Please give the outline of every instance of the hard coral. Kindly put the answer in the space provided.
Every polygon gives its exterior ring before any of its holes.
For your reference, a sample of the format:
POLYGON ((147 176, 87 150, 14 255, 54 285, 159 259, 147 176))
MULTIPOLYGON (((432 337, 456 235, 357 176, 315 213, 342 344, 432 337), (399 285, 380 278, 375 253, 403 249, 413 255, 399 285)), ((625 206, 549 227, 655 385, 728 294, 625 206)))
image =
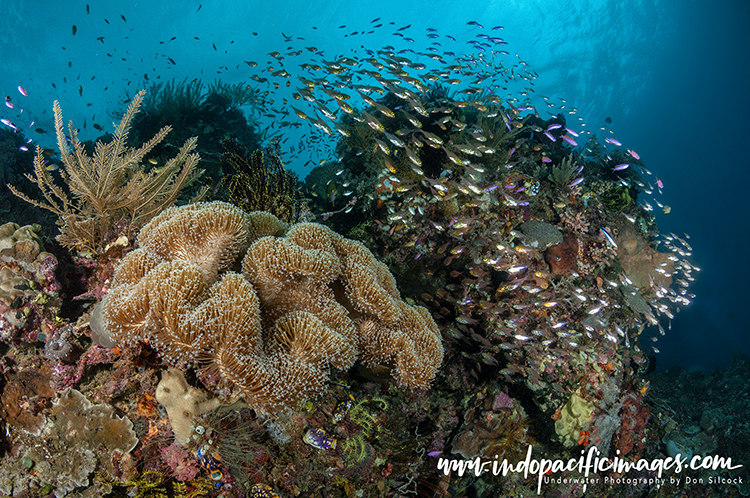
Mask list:
POLYGON ((54 275, 58 263, 56 257, 45 251, 39 232, 41 225, 29 225, 21 227, 14 223, 6 223, 0 227, 0 330, 4 340, 20 339, 26 341, 36 341, 39 322, 52 321, 59 311, 61 300, 58 295, 60 284, 54 275), (21 330, 27 334, 20 334, 21 330))
POLYGON ((52 487, 57 498, 65 496, 76 488, 89 485, 89 476, 98 466, 110 475, 114 474, 114 462, 132 450, 138 442, 131 420, 116 415, 113 408, 106 404, 93 404, 75 389, 65 389, 53 404, 50 415, 41 433, 42 437, 17 437, 16 459, 4 460, 0 468, 0 492, 12 496, 20 496, 23 490, 34 496, 42 496, 42 489, 52 487), (14 473, 17 461, 22 458, 29 459, 33 464, 33 472, 14 473))
POLYGON ((54 277, 54 272, 48 275, 41 272, 44 261, 48 258, 55 258, 49 253, 44 251, 44 247, 39 233, 41 225, 29 225, 21 227, 14 223, 6 223, 0 227, 0 300, 7 305, 12 304, 14 300, 34 297, 37 293, 33 288, 38 288, 37 281, 44 286, 48 279, 54 277))
POLYGON ((102 305, 104 330, 122 344, 148 341, 173 365, 200 362, 204 380, 225 395, 241 393, 255 409, 270 412, 297 404, 323 390, 328 379, 328 365, 347 370, 359 356, 365 363, 392 362, 397 380, 409 386, 427 387, 442 360, 443 350, 437 327, 426 310, 403 303, 390 273, 362 244, 345 239, 322 225, 303 223, 289 228, 284 237, 278 236, 285 225, 268 213, 246 213, 226 203, 204 203, 168 210, 148 224, 138 236, 142 247, 126 256, 117 271, 111 290, 102 305), (246 249, 241 274, 226 271, 246 249))
POLYGON ((634 226, 625 226, 619 232, 616 239, 618 246, 618 257, 624 271, 636 287, 642 291, 649 291, 653 284, 669 287, 672 283, 671 275, 674 271, 674 264, 668 257, 670 253, 660 253, 654 248, 639 234, 634 226))

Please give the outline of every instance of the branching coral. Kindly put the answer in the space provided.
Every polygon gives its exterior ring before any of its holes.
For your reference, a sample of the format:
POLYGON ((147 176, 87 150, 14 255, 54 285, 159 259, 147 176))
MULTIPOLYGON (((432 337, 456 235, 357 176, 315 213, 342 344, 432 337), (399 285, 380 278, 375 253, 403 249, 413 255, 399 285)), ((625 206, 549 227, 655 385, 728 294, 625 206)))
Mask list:
POLYGON ((408 386, 427 387, 441 362, 443 350, 436 324, 425 310, 402 302, 392 276, 362 244, 345 239, 322 225, 304 223, 292 226, 280 237, 284 224, 268 213, 246 213, 226 203, 208 203, 169 209, 144 228, 139 235, 140 248, 127 255, 118 269, 111 290, 103 302, 104 329, 120 343, 150 342, 171 365, 197 364, 205 381, 224 395, 240 394, 256 409, 271 412, 294 405, 323 391, 328 379, 328 365, 338 369, 348 369, 358 357, 366 363, 391 363, 398 381, 408 386), (242 262, 242 274, 226 271, 251 242, 242 262))
POLYGON ((200 156, 192 152, 196 144, 196 138, 187 140, 176 156, 158 170, 147 171, 140 161, 172 130, 169 126, 162 128, 154 137, 137 149, 127 147, 126 142, 131 123, 141 104, 146 91, 141 91, 134 98, 114 133, 112 141, 108 143, 97 142, 93 156, 88 155, 83 144, 77 139, 77 129, 70 122, 69 127, 71 150, 63 129, 62 111, 57 100, 54 105, 56 135, 63 165, 61 175, 70 192, 57 185, 47 166, 42 149, 38 146, 34 162, 34 175, 26 174, 27 178, 38 186, 45 201, 33 200, 9 183, 8 188, 18 197, 36 206, 57 214, 61 232, 57 239, 61 244, 70 249, 102 251, 104 237, 118 221, 127 221, 134 229, 141 226, 175 201, 180 191, 203 173, 196 167, 200 156))

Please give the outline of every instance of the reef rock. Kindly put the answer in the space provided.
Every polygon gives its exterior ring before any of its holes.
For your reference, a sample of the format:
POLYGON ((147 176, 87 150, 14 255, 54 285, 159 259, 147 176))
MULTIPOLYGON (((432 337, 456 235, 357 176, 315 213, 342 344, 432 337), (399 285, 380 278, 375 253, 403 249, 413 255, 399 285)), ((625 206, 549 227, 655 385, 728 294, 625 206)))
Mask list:
MULTIPOLYGON (((42 319, 53 319, 59 309, 61 301, 58 295, 60 285, 55 276, 55 272, 58 262, 54 255, 44 251, 44 247, 39 233, 41 226, 36 224, 21 227, 14 223, 6 223, 0 226, 0 328, 4 340, 17 339, 19 331, 33 328, 42 319)), ((35 341, 36 335, 23 339, 35 341)))

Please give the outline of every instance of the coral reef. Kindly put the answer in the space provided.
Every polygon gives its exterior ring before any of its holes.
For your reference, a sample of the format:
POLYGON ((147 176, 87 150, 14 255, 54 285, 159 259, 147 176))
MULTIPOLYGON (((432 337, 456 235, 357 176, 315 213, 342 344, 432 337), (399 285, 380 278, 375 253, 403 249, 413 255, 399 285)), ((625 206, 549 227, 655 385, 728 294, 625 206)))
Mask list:
POLYGON ((360 244, 343 238, 323 226, 303 223, 290 227, 282 237, 273 236, 285 225, 267 213, 245 213, 225 203, 208 203, 168 209, 139 233, 140 248, 127 255, 118 269, 112 287, 102 305, 104 330, 122 345, 149 341, 171 365, 200 364, 204 381, 225 396, 242 394, 247 402, 256 409, 273 413, 281 408, 298 406, 301 401, 322 392, 328 379, 326 365, 345 371, 359 358, 366 364, 391 363, 397 380, 406 385, 427 388, 442 360, 442 347, 435 323, 425 310, 402 302, 391 273, 360 244), (250 244, 242 261, 242 275, 225 271, 250 244))
MULTIPOLYGON (((523 61, 502 66, 498 32, 469 41, 485 54, 455 56, 432 45, 421 63, 390 47, 333 59, 314 47, 269 53, 268 65, 250 78, 270 91, 263 93, 245 83, 204 86, 199 79, 156 84, 138 114, 138 94, 110 141, 93 146, 79 143, 71 126, 72 148, 64 142, 59 106, 55 106, 64 187, 54 183, 55 169, 38 151, 34 177, 44 199, 22 192, 60 218, 65 246, 80 251, 72 257, 48 255, 39 227, 0 226, 1 373, 0 491, 19 496, 243 497, 537 496, 535 477, 443 474, 437 466, 452 459, 523 461, 530 445, 536 458, 569 460, 596 448, 602 456, 661 460, 667 455, 725 454, 746 466, 747 364, 739 359, 727 375, 666 371, 644 380, 659 350, 646 339, 693 299, 689 237, 659 234, 653 206, 669 210, 652 197, 663 188, 633 150, 623 148, 605 127, 603 140, 580 128, 570 107, 547 114, 532 95, 534 74, 523 61), (177 162, 194 176, 199 149, 214 199, 233 200, 171 207, 181 178, 177 162), (78 187, 94 185, 101 157, 122 166, 124 189, 93 198, 78 187), (260 153, 260 136, 244 110, 278 116, 263 134, 309 125, 298 145, 278 135, 260 153), (113 210, 132 201, 127 187, 153 184, 154 203, 140 213, 113 210), (312 169, 299 200, 296 181, 282 166, 306 153, 312 169), (178 143, 187 142, 173 164, 167 160, 180 148, 163 140, 165 123, 175 124, 178 143), (500 98, 500 86, 528 85, 521 98, 500 98), (290 88, 293 108, 270 88, 290 88), (301 53, 307 60, 295 75, 288 73, 301 53), (81 306, 60 306, 58 294, 81 306)), ((596 477, 634 478, 633 487, 591 483, 585 492, 577 470, 550 471, 544 497, 737 494, 733 487, 682 488, 671 483, 649 485, 656 471, 634 469, 625 475, 603 470, 596 477)), ((683 475, 740 478, 741 472, 704 469, 683 475)), ((21 133, 0 146, 15 147, 21 133)))
POLYGON ((72 250, 87 250, 96 253, 103 252, 112 228, 119 222, 126 221, 134 231, 175 201, 180 191, 203 173, 196 167, 200 156, 192 153, 196 142, 194 138, 187 140, 176 156, 168 161, 161 170, 148 171, 140 162, 172 129, 167 125, 138 149, 127 148, 126 141, 128 132, 146 91, 141 91, 134 98, 116 129, 110 143, 97 142, 93 156, 88 155, 83 144, 77 139, 77 131, 71 122, 69 126, 70 146, 64 134, 62 112, 57 100, 54 105, 56 136, 63 166, 61 175, 70 193, 57 184, 48 168, 42 149, 38 146, 34 162, 34 175, 26 174, 27 178, 37 185, 44 200, 37 200, 23 193, 10 183, 8 187, 16 196, 40 208, 48 210, 57 215, 61 234, 56 238, 62 245, 72 250))
POLYGON ((0 416, 8 425, 20 428, 31 434, 38 435, 45 421, 44 415, 40 413, 47 404, 54 394, 50 387, 50 379, 49 372, 35 372, 31 370, 22 370, 18 372, 6 373, 4 377, 4 386, 0 400, 0 416))

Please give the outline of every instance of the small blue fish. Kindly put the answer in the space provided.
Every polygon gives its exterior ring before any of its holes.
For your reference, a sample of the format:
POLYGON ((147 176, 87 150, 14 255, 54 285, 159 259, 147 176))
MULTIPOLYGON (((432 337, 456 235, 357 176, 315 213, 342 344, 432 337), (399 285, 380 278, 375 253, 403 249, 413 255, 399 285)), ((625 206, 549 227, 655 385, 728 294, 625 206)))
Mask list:
POLYGON ((601 228, 600 231, 604 236, 607 241, 615 248, 617 248, 618 247, 614 239, 611 235, 605 228, 601 228))
POLYGON ((616 146, 621 146, 622 144, 621 142, 613 138, 607 138, 606 137, 605 142, 612 144, 616 146))
POLYGON ((323 429, 317 428, 310 428, 305 434, 303 438, 304 442, 318 449, 336 449, 337 440, 330 438, 323 429))
POLYGON ((580 177, 569 184, 569 187, 574 187, 578 185, 583 182, 584 178, 585 177, 580 177))
POLYGON ((572 146, 576 146, 578 145, 576 141, 572 138, 567 135, 562 135, 561 138, 566 142, 572 146))

